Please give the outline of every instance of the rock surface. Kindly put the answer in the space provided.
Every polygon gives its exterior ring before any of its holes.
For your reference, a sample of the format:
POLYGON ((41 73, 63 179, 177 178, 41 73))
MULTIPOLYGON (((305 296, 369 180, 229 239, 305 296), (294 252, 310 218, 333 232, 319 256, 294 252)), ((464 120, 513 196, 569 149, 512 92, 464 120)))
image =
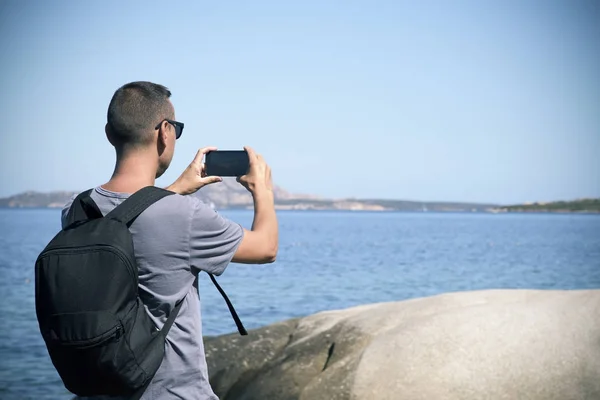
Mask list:
POLYGON ((303 318, 290 320, 251 331, 245 338, 235 334, 206 338, 205 343, 211 383, 220 400, 281 399, 324 400, 347 399, 383 400, 422 399, 530 399, 535 400, 600 399, 600 290, 554 291, 512 290, 490 290, 446 294, 425 298, 360 306, 344 310, 323 312, 303 318))

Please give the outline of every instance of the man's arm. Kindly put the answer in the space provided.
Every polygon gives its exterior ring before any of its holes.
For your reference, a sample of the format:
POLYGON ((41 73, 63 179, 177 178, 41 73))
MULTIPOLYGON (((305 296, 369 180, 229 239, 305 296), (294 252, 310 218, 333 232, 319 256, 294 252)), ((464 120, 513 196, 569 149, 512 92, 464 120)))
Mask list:
POLYGON ((244 229, 244 236, 232 260, 236 263, 255 264, 271 263, 275 261, 278 250, 278 224, 274 204, 271 170, 262 157, 254 152, 250 147, 244 147, 249 156, 250 164, 249 173, 237 179, 252 195, 254 203, 254 218, 251 231, 244 229))
POLYGON ((244 236, 233 257, 232 261, 236 263, 255 264, 271 263, 275 261, 278 249, 278 225, 274 205, 273 191, 265 191, 262 193, 253 193, 254 203, 254 218, 251 230, 244 229, 244 236))
MULTIPOLYGON (((274 205, 274 196, 273 192, 271 170, 262 157, 254 152, 253 148, 245 147, 249 157, 249 170, 247 174, 238 178, 238 182, 244 186, 252 195, 254 203, 254 218, 251 230, 244 229, 244 235, 231 261, 238 263, 251 264, 258 264, 271 263, 275 261, 278 249, 278 225, 274 205)), ((171 185, 165 188, 179 194, 184 195, 193 193, 205 185, 221 181, 221 177, 207 176, 202 158, 210 151, 216 150, 216 147, 207 147, 199 150, 195 158, 178 179, 171 185)))

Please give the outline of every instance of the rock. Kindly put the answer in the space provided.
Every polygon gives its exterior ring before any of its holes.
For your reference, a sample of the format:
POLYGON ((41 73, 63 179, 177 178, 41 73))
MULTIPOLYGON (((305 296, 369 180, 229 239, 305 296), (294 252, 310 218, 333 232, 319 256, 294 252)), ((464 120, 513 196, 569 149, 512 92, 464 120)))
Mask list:
POLYGON ((211 383, 220 400, 264 400, 409 399, 528 399, 533 400, 600 399, 600 290, 554 291, 514 290, 491 290, 445 294, 426 298, 361 306, 343 310, 322 312, 308 317, 286 321, 251 331, 245 338, 235 334, 205 338, 205 344, 211 383))

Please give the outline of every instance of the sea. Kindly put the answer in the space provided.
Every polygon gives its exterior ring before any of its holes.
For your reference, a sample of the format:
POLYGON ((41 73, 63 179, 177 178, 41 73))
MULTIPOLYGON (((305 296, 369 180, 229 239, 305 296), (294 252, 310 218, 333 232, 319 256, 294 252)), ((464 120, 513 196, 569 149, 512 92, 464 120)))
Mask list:
MULTIPOLYGON (((276 263, 264 265, 231 264, 218 280, 231 299, 246 327, 251 329, 294 317, 370 303, 395 301, 450 292, 489 289, 559 289, 564 290, 600 288, 600 214, 502 213, 430 213, 315 211, 280 211, 278 215, 280 234, 279 254, 276 263)), ((52 365, 39 333, 34 306, 34 265, 37 255, 60 228, 60 211, 56 209, 0 209, 0 399, 71 399, 71 395, 66 391, 52 365)), ((204 335, 216 335, 234 332, 236 328, 225 303, 205 274, 199 279, 204 335)), ((247 227, 252 226, 252 211, 222 210, 220 214, 247 227)))

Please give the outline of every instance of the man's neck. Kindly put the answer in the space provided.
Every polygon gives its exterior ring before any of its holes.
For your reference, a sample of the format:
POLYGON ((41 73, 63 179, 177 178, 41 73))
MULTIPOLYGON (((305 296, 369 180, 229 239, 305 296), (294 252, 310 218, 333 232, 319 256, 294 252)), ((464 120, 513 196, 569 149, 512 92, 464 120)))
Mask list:
POLYGON ((155 185, 155 181, 157 166, 157 162, 141 155, 133 155, 120 159, 118 158, 113 175, 109 181, 101 186, 104 189, 115 192, 126 193, 134 193, 144 187, 155 185))

